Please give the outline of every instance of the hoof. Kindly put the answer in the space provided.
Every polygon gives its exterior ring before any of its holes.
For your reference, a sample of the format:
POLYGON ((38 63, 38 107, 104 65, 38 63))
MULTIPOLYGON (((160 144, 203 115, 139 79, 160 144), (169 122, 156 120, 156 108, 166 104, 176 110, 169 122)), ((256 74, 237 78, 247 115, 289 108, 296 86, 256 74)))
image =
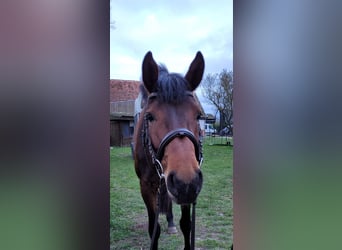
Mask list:
POLYGON ((167 232, 170 234, 176 234, 178 232, 176 227, 174 226, 170 227, 169 226, 167 232))

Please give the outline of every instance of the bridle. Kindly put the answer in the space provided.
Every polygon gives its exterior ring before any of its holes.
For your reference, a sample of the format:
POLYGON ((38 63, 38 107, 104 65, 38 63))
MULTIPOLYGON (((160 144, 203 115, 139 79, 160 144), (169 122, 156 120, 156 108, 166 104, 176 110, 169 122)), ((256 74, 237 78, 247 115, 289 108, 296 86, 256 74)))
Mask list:
MULTIPOLYGON (((157 212, 155 218, 153 234, 151 241, 151 249, 156 235, 159 212, 160 194, 160 187, 165 184, 164 168, 161 163, 162 159, 164 155, 165 149, 170 142, 176 138, 180 138, 187 137, 193 143, 195 150, 196 158, 198 162, 200 167, 201 167, 203 161, 202 142, 202 136, 201 131, 199 128, 199 140, 197 140, 193 133, 189 130, 185 128, 178 128, 171 131, 166 134, 160 143, 157 149, 155 150, 152 143, 149 133, 149 114, 145 114, 143 118, 142 133, 142 140, 145 153, 148 163, 150 158, 151 165, 155 168, 156 172, 159 177, 159 181, 157 203, 157 212)), ((196 200, 193 204, 192 211, 191 234, 191 238, 190 249, 194 249, 195 245, 194 241, 195 239, 195 210, 196 200)), ((150 99, 156 97, 158 93, 152 93, 147 97, 150 99)), ((193 93, 187 90, 187 95, 193 97, 193 93)), ((198 127, 200 128, 200 126, 198 122, 198 127)))
MULTIPOLYGON (((199 140, 197 140, 193 133, 189 130, 185 128, 178 128, 171 131, 166 134, 160 143, 157 149, 155 150, 152 143, 149 133, 149 114, 145 114, 143 118, 142 133, 142 139, 143 145, 145 152, 146 157, 151 159, 152 166, 155 166, 157 174, 160 178, 164 177, 163 167, 161 163, 162 158, 163 158, 166 146, 174 139, 178 137, 182 138, 183 137, 187 137, 193 143, 195 150, 196 158, 200 167, 203 161, 202 142, 202 135, 199 128, 199 140)), ((149 99, 157 96, 157 93, 151 93, 148 97, 149 99)), ((193 94, 188 90, 186 95, 193 96, 193 94)))

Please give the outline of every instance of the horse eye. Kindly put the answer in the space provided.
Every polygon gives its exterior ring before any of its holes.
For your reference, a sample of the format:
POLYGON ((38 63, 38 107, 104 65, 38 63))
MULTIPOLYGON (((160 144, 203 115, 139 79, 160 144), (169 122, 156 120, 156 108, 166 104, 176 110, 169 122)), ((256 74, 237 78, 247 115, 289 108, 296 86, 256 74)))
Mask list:
POLYGON ((196 118, 198 121, 201 117, 201 114, 198 114, 196 118))
POLYGON ((149 113, 147 114, 146 115, 146 119, 151 122, 155 120, 153 115, 149 113))

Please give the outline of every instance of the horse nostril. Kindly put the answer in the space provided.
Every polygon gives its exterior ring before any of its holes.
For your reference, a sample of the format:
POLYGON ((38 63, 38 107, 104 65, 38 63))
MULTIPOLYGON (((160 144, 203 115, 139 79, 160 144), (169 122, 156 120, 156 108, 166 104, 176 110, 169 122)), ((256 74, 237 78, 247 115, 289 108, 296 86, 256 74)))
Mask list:
POLYGON ((167 186, 169 190, 173 195, 177 195, 178 193, 176 186, 176 176, 174 172, 172 172, 168 175, 167 180, 167 186))
POLYGON ((197 177, 198 177, 200 182, 204 181, 203 180, 203 176, 201 170, 199 170, 198 173, 197 177))
POLYGON ((174 179, 175 175, 174 172, 171 172, 168 177, 168 183, 171 185, 169 186, 174 186, 174 179))
POLYGON ((196 190, 196 194, 199 194, 201 190, 203 181, 203 176, 201 171, 199 170, 197 174, 196 178, 198 182, 197 185, 198 183, 196 190))

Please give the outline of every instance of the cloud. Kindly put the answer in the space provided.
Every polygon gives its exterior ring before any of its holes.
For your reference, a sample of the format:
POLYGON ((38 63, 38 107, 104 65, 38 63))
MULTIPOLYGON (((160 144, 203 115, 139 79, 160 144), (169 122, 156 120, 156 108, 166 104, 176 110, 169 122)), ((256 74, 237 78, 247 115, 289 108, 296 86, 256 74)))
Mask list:
MULTIPOLYGON (((120 71, 123 67, 118 65, 125 62, 118 62, 119 59, 130 57, 133 63, 132 66, 136 66, 136 60, 141 62, 145 53, 150 50, 154 53, 156 60, 160 62, 164 62, 169 68, 173 67, 178 71, 185 71, 197 51, 201 50, 205 57, 208 69, 218 72, 225 68, 232 68, 232 2, 228 1, 153 1, 149 0, 139 1, 135 1, 125 0, 112 2, 112 19, 115 20, 116 29, 111 31, 111 62, 117 65, 116 67, 111 67, 111 75, 120 75, 120 71)), ((137 74, 132 72, 132 77, 137 78, 135 74, 137 74)), ((124 77, 128 70, 125 70, 124 77)))
POLYGON ((222 0, 207 1, 203 0, 187 0, 163 1, 143 0, 139 1, 127 0, 113 0, 111 3, 111 20, 115 20, 115 28, 110 31, 110 78, 139 80, 141 76, 141 63, 143 58, 147 51, 152 51, 156 61, 164 63, 171 72, 186 73, 191 62, 195 56, 196 52, 200 50, 204 56, 206 64, 205 74, 210 73, 218 73, 224 68, 231 70, 233 66, 233 5, 232 1, 222 0))

